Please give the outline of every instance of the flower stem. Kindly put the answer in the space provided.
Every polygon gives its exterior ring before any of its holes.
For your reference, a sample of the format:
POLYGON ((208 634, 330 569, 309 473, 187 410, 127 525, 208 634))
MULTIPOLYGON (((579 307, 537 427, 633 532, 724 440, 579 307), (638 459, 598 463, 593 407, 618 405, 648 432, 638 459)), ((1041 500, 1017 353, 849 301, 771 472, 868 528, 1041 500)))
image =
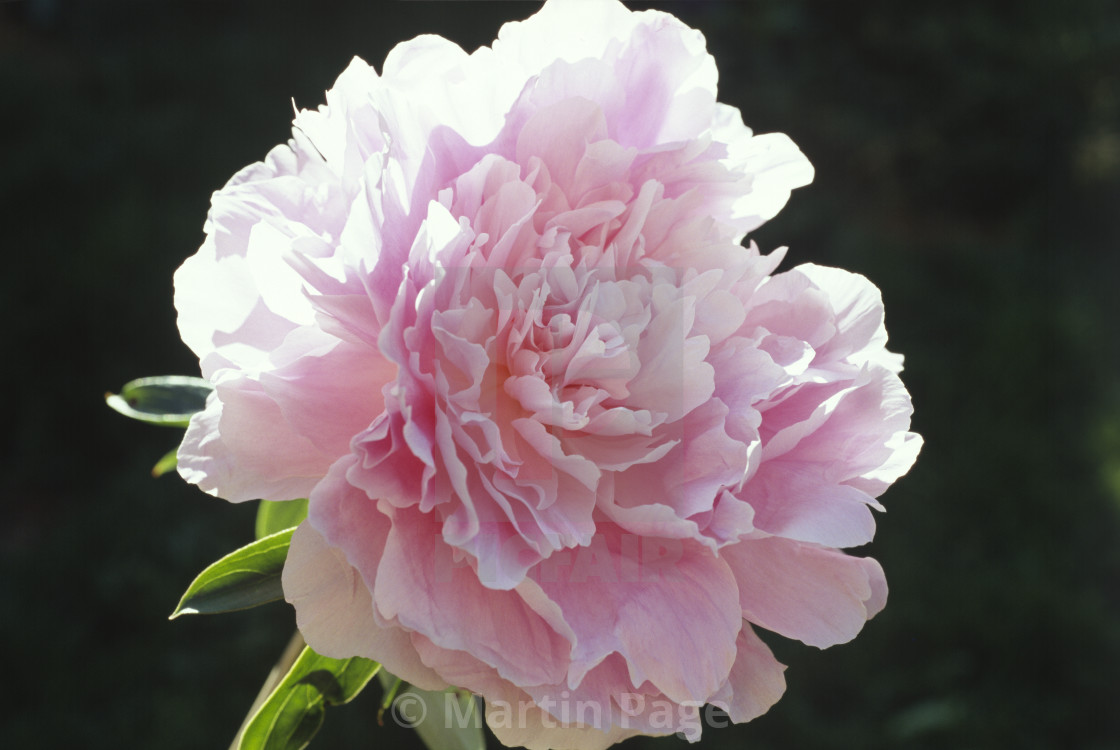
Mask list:
POLYGON ((306 644, 298 629, 293 635, 276 663, 268 675, 244 719, 228 750, 238 750, 245 729, 260 707, 289 671, 302 651, 306 644))

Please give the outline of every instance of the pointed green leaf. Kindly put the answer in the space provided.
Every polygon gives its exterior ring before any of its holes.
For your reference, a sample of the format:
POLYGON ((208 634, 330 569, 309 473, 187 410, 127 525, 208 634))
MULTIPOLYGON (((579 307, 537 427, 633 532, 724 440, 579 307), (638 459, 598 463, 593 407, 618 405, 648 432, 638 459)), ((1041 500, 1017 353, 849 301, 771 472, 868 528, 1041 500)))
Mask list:
POLYGON ((183 614, 208 614, 246 609, 283 598, 281 575, 294 529, 288 529, 260 539, 225 556, 201 572, 188 588, 172 615, 172 619, 183 614))
POLYGON ((153 477, 158 478, 167 473, 174 470, 177 466, 177 449, 173 449, 164 455, 153 467, 151 471, 153 477))
POLYGON ((258 539, 281 530, 287 529, 297 526, 307 517, 308 505, 308 499, 299 499, 287 501, 270 501, 261 499, 259 505, 256 520, 255 534, 258 539))
POLYGON ((186 427, 189 423, 191 415, 203 409, 208 395, 214 389, 208 381, 197 377, 181 376, 156 376, 137 379, 129 382, 122 389, 120 394, 107 393, 105 397, 108 405, 125 416, 142 421, 163 426, 186 427))
POLYGON ((345 704, 354 698, 380 669, 379 663, 364 658, 334 659, 321 656, 306 646, 287 674, 246 725, 237 746, 239 750, 300 750, 307 746, 322 724, 327 706, 345 704))
MULTIPOLYGON (((484 722, 478 699, 468 691, 453 688, 437 692, 424 690, 411 685, 392 696, 389 711, 394 722, 400 725, 414 728, 421 739, 430 750, 485 750, 485 739, 482 727, 484 722)), ((397 678, 383 669, 379 674, 379 681, 387 692, 396 689, 397 678)))

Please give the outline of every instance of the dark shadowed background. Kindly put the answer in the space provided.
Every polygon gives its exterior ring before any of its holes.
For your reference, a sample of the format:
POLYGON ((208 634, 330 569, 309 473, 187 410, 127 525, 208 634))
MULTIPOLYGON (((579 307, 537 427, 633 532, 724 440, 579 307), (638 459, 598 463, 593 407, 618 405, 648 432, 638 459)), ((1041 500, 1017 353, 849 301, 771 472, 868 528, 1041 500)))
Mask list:
MULTIPOLYGON (((754 237, 764 250, 790 245, 790 264, 812 260, 866 273, 883 291, 893 349, 903 352, 925 448, 915 469, 887 494, 872 553, 883 562, 892 588, 888 608, 852 643, 824 651, 769 638, 788 668, 789 693, 769 714, 751 724, 705 733, 704 748, 809 749, 1120 748, 1120 350, 1116 325, 1120 308, 1120 9, 1109 1, 813 3, 808 0, 710 1, 630 4, 668 9, 705 33, 721 70, 721 100, 738 106, 756 132, 788 132, 817 166, 817 179, 754 237)), ((211 191, 288 136, 293 104, 314 108, 354 54, 379 66, 393 44, 421 33, 440 33, 471 49, 491 41, 501 22, 533 13, 535 2, 265 2, 261 0, 1 0, 0 5, 0 318, 3 322, 4 424, 0 441, 5 510, 0 529, 5 747, 224 749, 294 624, 286 604, 212 618, 165 620, 184 587, 211 560, 251 539, 253 510, 206 497, 173 476, 154 481, 148 469, 178 441, 176 432, 131 422, 105 408, 101 394, 141 375, 197 372, 197 362, 177 338, 171 298, 172 271, 198 247, 211 191)), ((408 746, 412 734, 375 726, 376 687, 349 706, 332 711, 313 749, 408 746)), ((676 748, 678 740, 632 740, 628 748, 676 748)))

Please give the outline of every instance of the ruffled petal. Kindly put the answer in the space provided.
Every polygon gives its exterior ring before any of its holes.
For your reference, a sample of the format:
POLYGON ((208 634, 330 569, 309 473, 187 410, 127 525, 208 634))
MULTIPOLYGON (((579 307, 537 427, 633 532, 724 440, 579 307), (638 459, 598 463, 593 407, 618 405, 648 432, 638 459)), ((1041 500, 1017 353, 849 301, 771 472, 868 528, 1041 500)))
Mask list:
POLYGON ((626 661, 631 685, 639 685, 648 680, 673 701, 685 701, 713 693, 725 680, 734 659, 734 642, 742 623, 736 587, 728 566, 704 547, 688 541, 640 537, 600 523, 601 532, 588 547, 572 550, 570 556, 560 552, 538 567, 536 581, 549 599, 557 604, 574 635, 570 680, 577 680, 610 654, 618 651, 626 661), (617 603, 613 608, 600 606, 604 601, 617 603))

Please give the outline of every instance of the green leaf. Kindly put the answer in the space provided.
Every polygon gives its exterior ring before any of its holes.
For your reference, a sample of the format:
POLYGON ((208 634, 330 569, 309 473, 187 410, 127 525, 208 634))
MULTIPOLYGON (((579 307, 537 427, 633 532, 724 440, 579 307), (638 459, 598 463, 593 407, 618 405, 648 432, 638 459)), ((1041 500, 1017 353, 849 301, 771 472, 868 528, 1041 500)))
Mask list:
POLYGON ((186 427, 192 415, 205 407, 206 398, 213 389, 208 381, 200 378, 185 376, 157 376, 137 379, 129 382, 122 389, 120 394, 107 393, 105 397, 108 405, 125 416, 142 421, 163 426, 186 427))
POLYGON ((276 532, 297 526, 307 517, 308 499, 299 499, 287 501, 270 501, 261 499, 256 518, 255 536, 259 539, 276 532))
POLYGON ((345 704, 354 698, 380 669, 379 663, 363 658, 333 659, 319 655, 306 646, 287 674, 245 726, 237 746, 238 750, 300 750, 307 746, 322 724, 327 706, 345 704))
MULTIPOLYGON (((392 705, 389 710, 392 720, 399 725, 414 728, 421 739, 430 750, 485 750, 482 713, 477 698, 467 691, 453 688, 439 692, 427 691, 410 685, 390 699, 392 705)), ((397 678, 383 669, 379 674, 379 681, 387 692, 396 688, 397 678)))
POLYGON ((202 571, 190 585, 172 614, 171 620, 183 614, 208 614, 246 609, 283 598, 281 575, 294 529, 288 529, 260 539, 225 556, 202 571))
POLYGON ((170 471, 174 470, 177 466, 177 449, 173 449, 164 455, 152 468, 151 473, 154 478, 158 478, 170 471))

